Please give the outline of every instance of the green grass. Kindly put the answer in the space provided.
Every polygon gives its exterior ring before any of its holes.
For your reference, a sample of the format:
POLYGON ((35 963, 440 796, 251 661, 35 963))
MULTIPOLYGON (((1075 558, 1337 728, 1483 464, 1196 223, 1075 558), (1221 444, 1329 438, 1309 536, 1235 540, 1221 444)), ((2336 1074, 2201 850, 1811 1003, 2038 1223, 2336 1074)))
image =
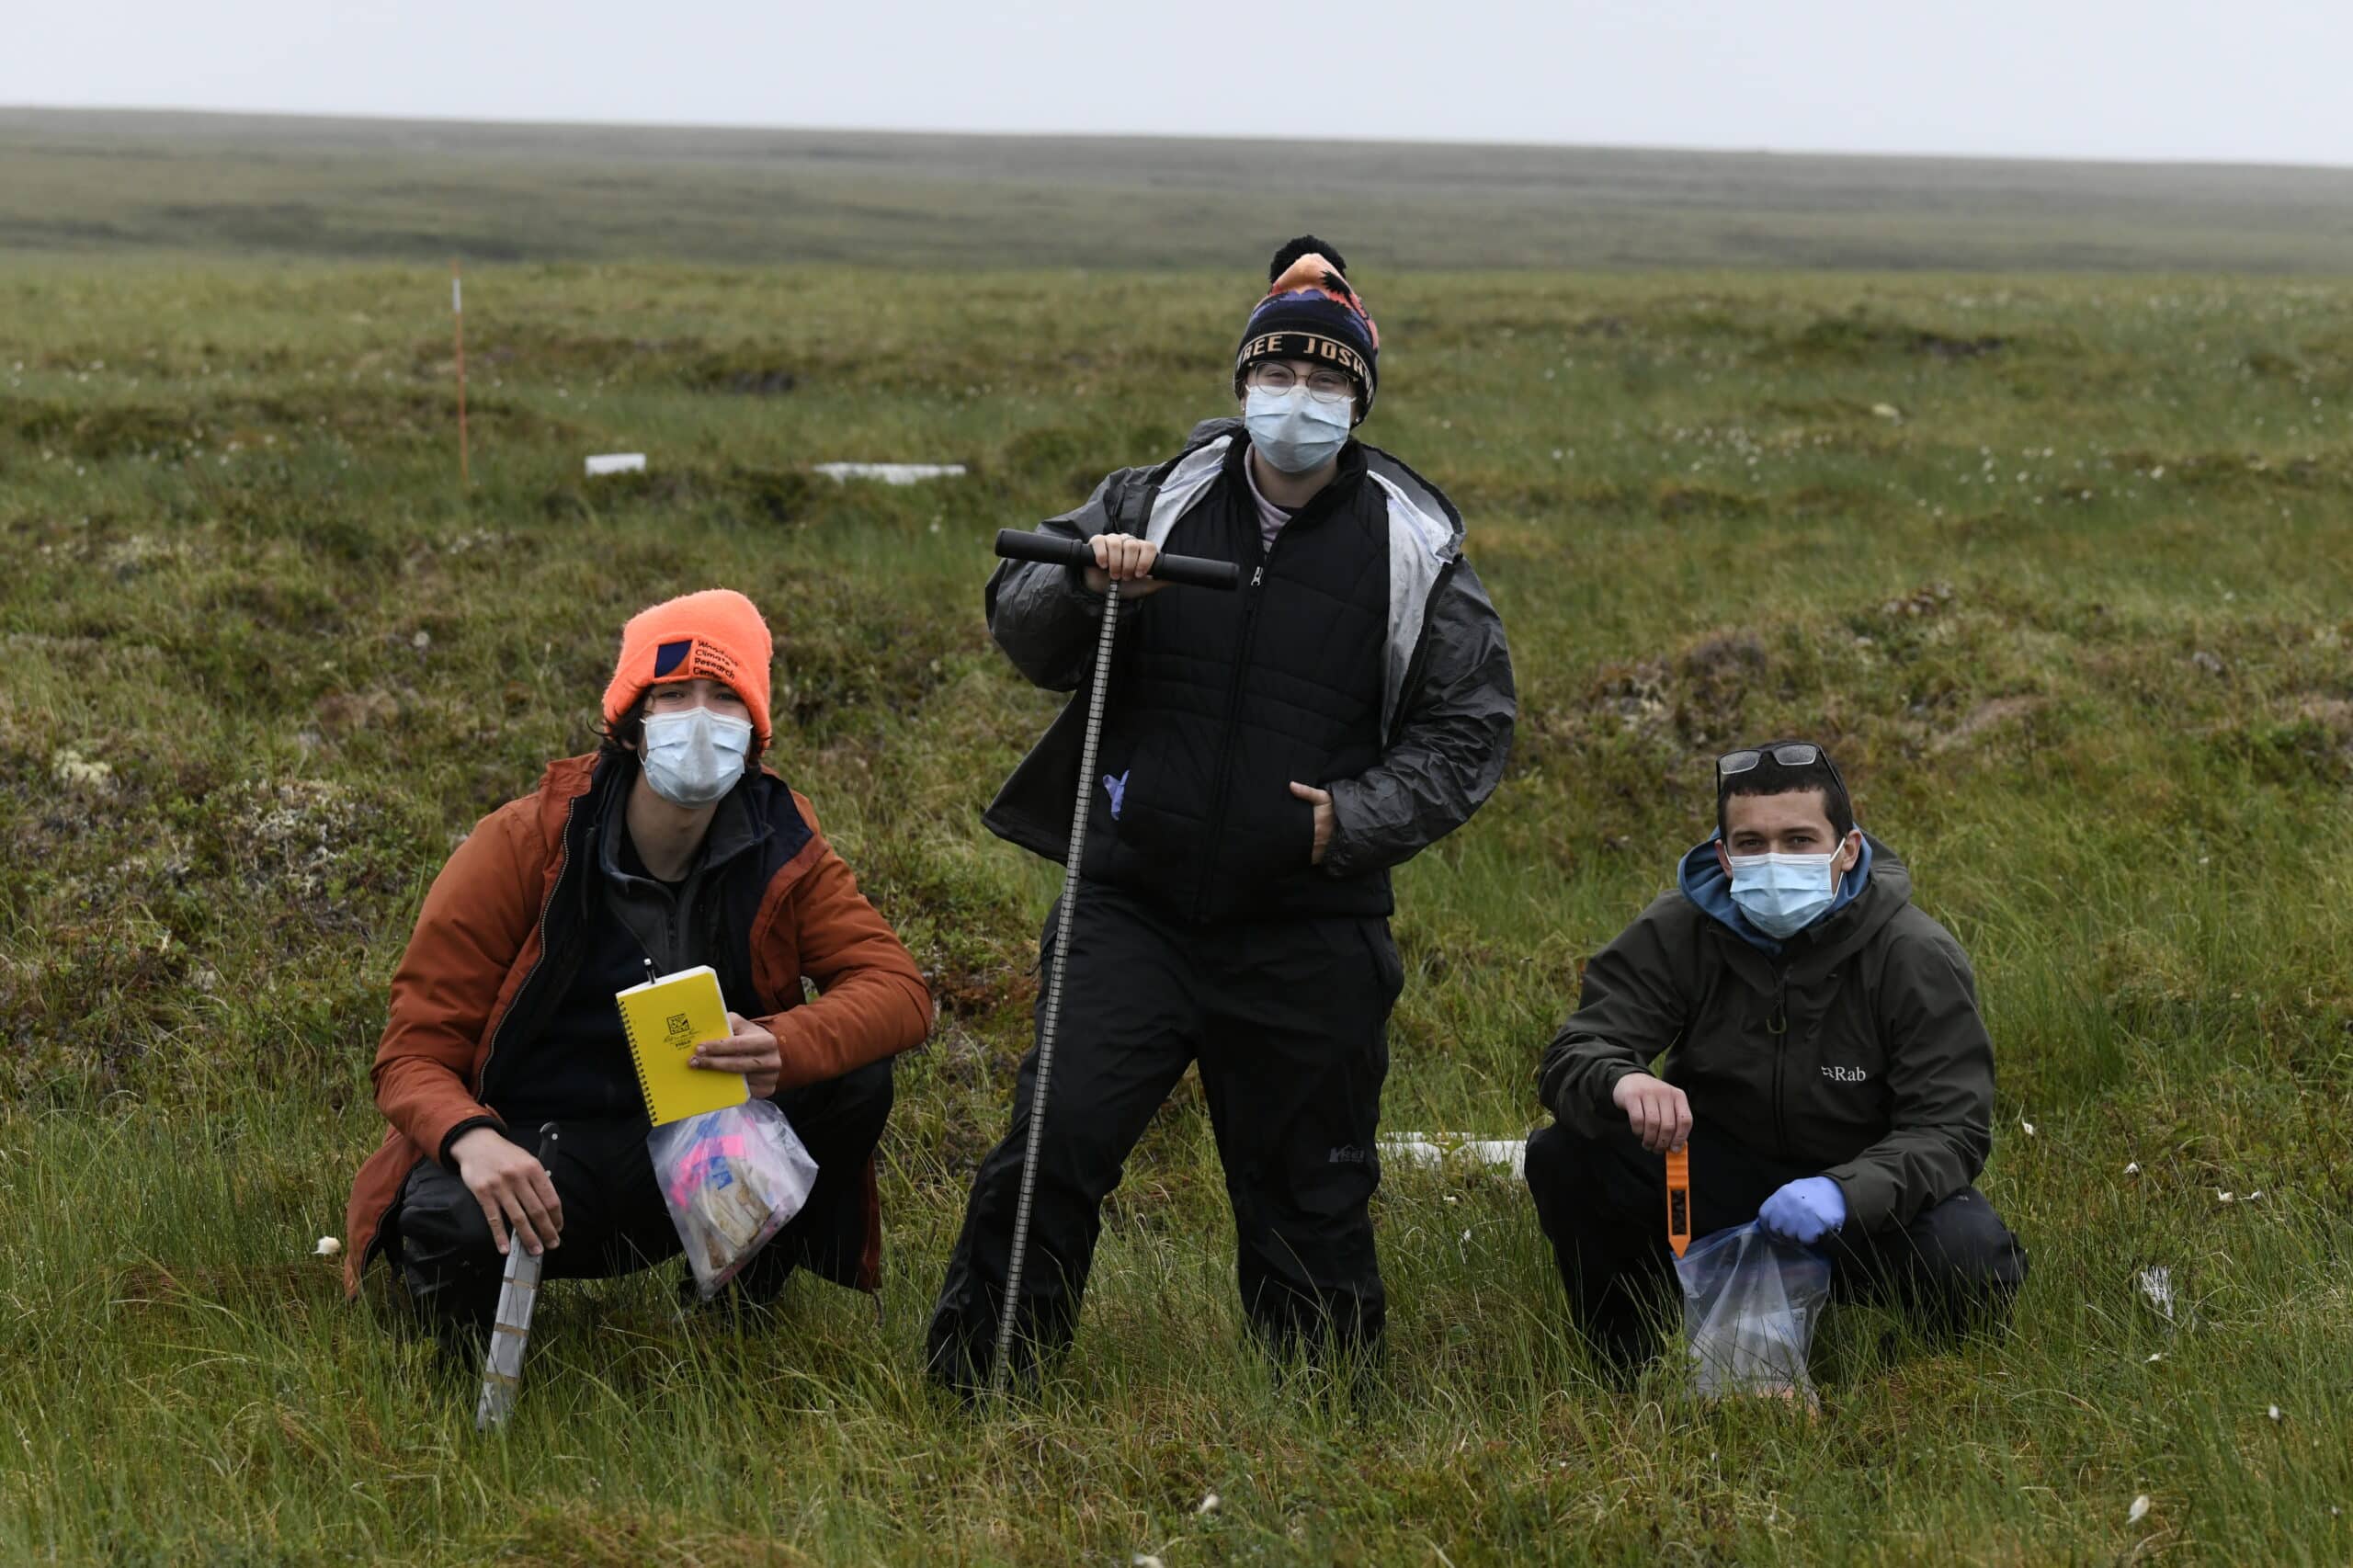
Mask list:
POLYGON ((1861 1310, 1825 1329, 1820 1419, 1693 1405, 1665 1375, 1632 1395, 1604 1391, 1573 1347, 1525 1194, 1479 1173, 1392 1172, 1378 1206, 1394 1337, 1382 1394, 1360 1413, 1275 1386, 1241 1341, 1221 1183, 1198 1091, 1179 1089, 1115 1195, 1078 1349, 1039 1404, 970 1417, 937 1404, 915 1376, 921 1326, 977 1155, 1002 1129, 1053 869, 985 836, 977 811, 1052 710, 988 645, 978 610, 991 531, 1069 506, 1106 467, 1163 455, 1220 397, 1247 277, 866 273, 573 265, 477 270, 468 290, 476 488, 456 487, 443 279, 432 267, 17 261, 0 268, 0 1561, 726 1562, 1783 1561, 2313 1560, 2353 1556, 2353 287, 2187 278, 1410 275, 1380 283, 1386 380, 1371 435, 1449 487, 1512 634, 1523 699, 1514 768, 1487 811, 1400 876, 1401 1002, 1384 1123, 1513 1136, 1537 1119, 1532 1070, 1589 954, 1663 884, 1708 815, 1707 758, 1732 741, 1797 731, 1836 747, 1867 823, 1912 861, 1921 899, 1973 952, 2003 1074, 1990 1194, 2030 1246, 2035 1272, 2008 1339, 1938 1352, 1861 1310), (381 1288, 347 1308, 313 1240, 338 1232, 350 1173, 377 1133, 365 1071, 420 892, 459 833, 587 738, 621 619, 650 600, 718 582, 751 592, 777 627, 780 762, 919 957, 945 1004, 885 1139, 886 1309, 805 1280, 765 1329, 680 1325, 664 1278, 551 1290, 521 1413, 503 1440, 473 1437, 470 1382, 392 1327, 381 1288), (804 465, 836 457, 963 460, 968 480, 902 492, 813 481, 804 465), (2187 1320, 2168 1330, 2134 1298, 2144 1263, 2174 1268, 2187 1320), (584 482, 583 453, 646 449, 642 479, 584 482))

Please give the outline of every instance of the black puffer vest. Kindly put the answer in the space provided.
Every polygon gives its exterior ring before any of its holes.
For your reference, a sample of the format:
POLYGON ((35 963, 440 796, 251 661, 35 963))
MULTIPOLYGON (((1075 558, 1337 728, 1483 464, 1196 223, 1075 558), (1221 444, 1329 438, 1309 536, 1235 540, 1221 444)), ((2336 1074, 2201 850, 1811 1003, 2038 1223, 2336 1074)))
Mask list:
POLYGON ((1181 918, 1208 919, 1389 913, 1392 902, 1386 872, 1342 881, 1313 866, 1313 808, 1288 787, 1354 777, 1378 763, 1388 617, 1388 508, 1353 442, 1343 453, 1339 473, 1265 548, 1242 464, 1250 449, 1237 439, 1219 477, 1168 533, 1165 551, 1240 562, 1243 585, 1234 592, 1174 586, 1123 610, 1097 775, 1084 873, 1153 899, 1181 918))

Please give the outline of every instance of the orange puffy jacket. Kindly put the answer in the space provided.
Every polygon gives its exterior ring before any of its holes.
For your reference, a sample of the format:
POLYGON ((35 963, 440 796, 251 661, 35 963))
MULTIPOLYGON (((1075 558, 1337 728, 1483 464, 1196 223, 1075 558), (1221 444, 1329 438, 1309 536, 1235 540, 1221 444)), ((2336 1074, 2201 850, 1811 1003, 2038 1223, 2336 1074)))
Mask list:
MULTIPOLYGON (((539 970, 568 868, 593 862, 591 794, 600 787, 618 794, 622 779, 591 755, 551 763, 537 791, 493 812, 453 853, 426 897, 412 940, 392 983, 390 1018, 371 1071, 376 1100, 390 1124, 383 1142, 359 1170, 347 1209, 345 1284, 352 1295, 380 1243, 382 1220, 417 1159, 438 1156, 449 1131, 470 1119, 496 1117, 481 1097, 486 1066, 539 970)), ((931 1027, 932 1003, 917 965, 819 831, 810 802, 763 768, 760 812, 786 831, 772 836, 771 869, 747 931, 758 1023, 778 1038, 783 1061, 780 1089, 835 1077, 918 1044, 931 1027), (802 977, 815 982, 818 1000, 803 1002, 802 977)), ((881 1230, 872 1163, 866 1177, 867 1239, 855 1284, 870 1290, 879 1283, 881 1230)))

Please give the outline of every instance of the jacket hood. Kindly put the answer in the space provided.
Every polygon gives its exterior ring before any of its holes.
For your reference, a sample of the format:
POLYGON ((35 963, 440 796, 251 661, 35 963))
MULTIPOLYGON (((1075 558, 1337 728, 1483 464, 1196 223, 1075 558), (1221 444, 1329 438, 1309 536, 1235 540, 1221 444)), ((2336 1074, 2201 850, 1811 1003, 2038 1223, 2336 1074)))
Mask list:
POLYGON ((1892 851, 1865 833, 1860 859, 1844 879, 1829 910, 1790 938, 1774 939, 1749 923, 1731 896, 1731 880, 1716 859, 1717 835, 1688 850, 1678 867, 1678 885, 1686 899, 1702 913, 1759 951, 1775 958, 1802 944, 1846 945, 1876 930, 1909 902, 1910 881, 1907 868, 1892 851), (1851 907, 1856 910, 1852 918, 1843 918, 1851 907))
MULTIPOLYGON (((1392 518, 1403 515, 1418 537, 1419 545, 1438 561, 1449 561, 1461 553, 1467 530, 1461 513, 1438 487, 1384 449, 1355 440, 1365 460, 1369 476, 1390 495, 1392 518)), ((1245 434, 1245 421, 1235 416, 1221 416, 1199 421, 1186 438, 1185 451, 1172 467, 1182 468, 1188 457, 1215 442, 1222 459, 1227 440, 1245 434)))
POLYGON ((1227 415, 1203 419, 1197 424, 1186 438, 1185 449, 1188 451, 1221 437, 1240 433, 1245 427, 1245 421, 1237 416, 1227 415))

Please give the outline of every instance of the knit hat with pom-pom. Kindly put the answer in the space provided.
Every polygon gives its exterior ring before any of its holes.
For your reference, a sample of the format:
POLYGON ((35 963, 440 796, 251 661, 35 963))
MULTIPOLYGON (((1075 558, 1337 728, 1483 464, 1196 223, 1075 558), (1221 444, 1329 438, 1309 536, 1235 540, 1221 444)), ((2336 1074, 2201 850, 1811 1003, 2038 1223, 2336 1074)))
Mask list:
POLYGON ((1336 249, 1313 235, 1301 235, 1278 248, 1268 267, 1269 289, 1247 320, 1236 355, 1233 376, 1234 394, 1241 397, 1245 376, 1251 365, 1266 359, 1305 359, 1324 363, 1351 376, 1358 388, 1358 419, 1370 413, 1377 390, 1378 328, 1344 275, 1345 262, 1336 249))

